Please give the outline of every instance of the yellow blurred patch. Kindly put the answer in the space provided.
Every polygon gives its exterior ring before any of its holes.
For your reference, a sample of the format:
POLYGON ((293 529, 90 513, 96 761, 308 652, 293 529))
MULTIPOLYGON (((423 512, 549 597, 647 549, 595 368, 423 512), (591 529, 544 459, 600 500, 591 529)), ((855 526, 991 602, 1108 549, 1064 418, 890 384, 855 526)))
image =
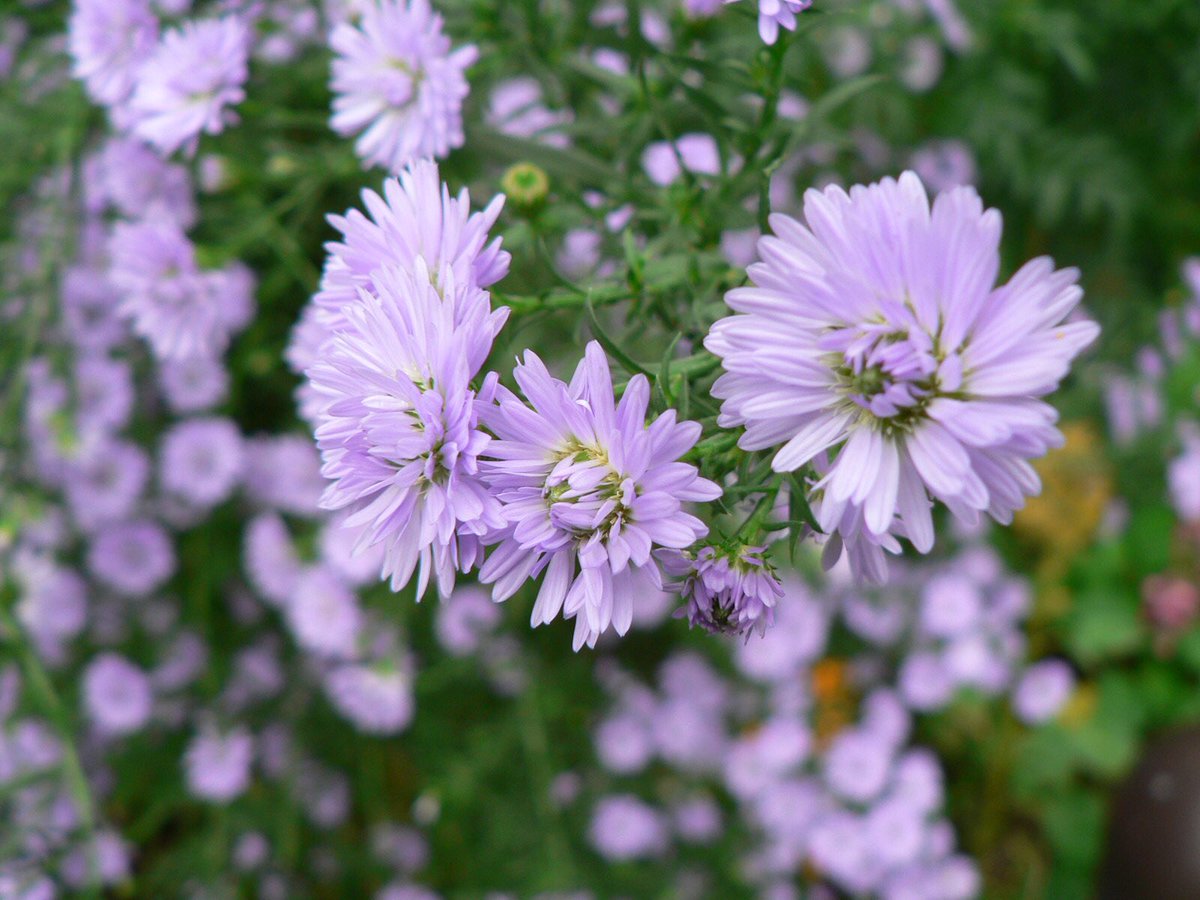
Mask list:
POLYGON ((1015 532, 1037 555, 1043 572, 1064 573, 1073 558, 1092 541, 1113 495, 1113 480, 1104 451, 1104 442, 1091 424, 1079 421, 1064 424, 1062 428, 1067 443, 1034 464, 1043 482, 1041 495, 1029 499, 1025 508, 1016 514, 1013 525, 1015 532))

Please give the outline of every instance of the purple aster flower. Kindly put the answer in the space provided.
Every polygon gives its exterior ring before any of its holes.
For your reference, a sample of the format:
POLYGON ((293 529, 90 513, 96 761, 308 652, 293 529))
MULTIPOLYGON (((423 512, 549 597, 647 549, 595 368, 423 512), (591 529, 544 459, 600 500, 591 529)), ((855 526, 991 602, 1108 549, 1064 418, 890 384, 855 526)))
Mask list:
POLYGON ((134 511, 148 480, 150 464, 145 451, 139 446, 126 440, 110 439, 100 441, 88 449, 69 471, 65 487, 66 498, 73 517, 80 529, 86 532, 93 532, 102 525, 128 518, 134 511))
POLYGON ((414 711, 411 674, 402 666, 389 662, 363 665, 355 664, 338 666, 326 675, 324 681, 325 690, 335 708, 361 731, 368 734, 389 735, 401 732, 411 721, 414 711))
POLYGON ((642 771, 654 756, 654 739, 650 721, 633 709, 608 717, 595 729, 594 742, 597 756, 602 764, 610 771, 619 774, 630 774, 642 771))
POLYGON ((85 82, 89 96, 99 104, 110 107, 121 103, 128 97, 136 82, 139 68, 154 50, 158 33, 158 22, 146 0, 75 0, 68 25, 68 45, 73 64, 72 74, 85 82))
POLYGON ((278 514, 269 512, 260 514, 250 521, 245 531, 243 551, 245 568, 249 582, 264 599, 275 605, 283 606, 290 600, 301 572, 301 566, 286 525, 278 514))
POLYGON ((127 362, 102 355, 88 355, 77 360, 74 367, 74 396, 76 417, 80 430, 108 432, 119 430, 128 424, 134 404, 133 372, 127 362))
POLYGON ((678 179, 684 170, 697 174, 710 175, 719 175, 721 171, 720 153, 715 139, 710 135, 702 133, 682 135, 674 143, 665 141, 653 143, 647 146, 642 157, 642 164, 651 180, 659 186, 666 186, 678 179))
POLYGON ((358 537, 354 529, 345 527, 346 513, 339 513, 323 522, 319 538, 319 553, 321 561, 339 575, 346 583, 355 588, 362 587, 379 580, 379 576, 384 560, 384 548, 379 545, 367 548, 358 548, 358 537))
POLYGON ((493 493, 503 505, 508 526, 480 573, 480 581, 492 584, 496 601, 508 599, 529 579, 546 572, 531 617, 532 625, 548 624, 560 613, 576 620, 574 647, 591 646, 610 625, 623 635, 631 625, 634 598, 662 588, 661 573, 650 552, 656 546, 683 550, 708 533, 703 522, 682 510, 682 502, 712 500, 721 494, 717 485, 699 477, 696 467, 677 461, 698 439, 701 427, 693 422, 677 423, 671 409, 646 427, 650 385, 643 375, 631 379, 619 403, 614 403, 611 375, 599 343, 590 342, 569 386, 551 376, 538 356, 529 350, 513 374, 532 407, 501 387, 497 406, 488 410, 488 424, 497 437, 485 450, 484 474, 493 493))
POLYGON ((984 599, 979 584, 962 572, 953 569, 933 575, 921 589, 919 617, 919 626, 924 634, 938 638, 952 638, 969 632, 979 624, 984 609, 984 599))
POLYGON ((977 177, 976 163, 970 148, 963 142, 954 140, 932 141, 918 149, 911 157, 911 167, 929 189, 935 193, 946 191, 958 186, 974 184, 977 177))
POLYGON ((495 86, 489 99, 487 122, 503 132, 525 138, 534 138, 549 146, 562 148, 568 146, 569 138, 560 130, 571 123, 573 116, 569 110, 553 111, 545 107, 540 85, 533 77, 519 77, 509 79, 495 86))
POLYGON ((683 0, 683 5, 685 10, 689 16, 698 17, 708 17, 716 14, 724 4, 726 0, 683 0))
POLYGON ((909 655, 900 666, 897 678, 898 687, 906 703, 914 710, 927 711, 941 708, 949 702, 954 692, 956 682, 939 653, 923 651, 909 655))
POLYGON ((33 563, 26 565, 18 564, 15 568, 20 581, 21 590, 14 610, 17 618, 33 639, 43 656, 57 655, 62 644, 79 634, 84 628, 87 618, 87 588, 83 578, 74 571, 54 564, 39 556, 33 563))
POLYGON ((1012 699, 1014 711, 1023 722, 1030 725, 1036 725, 1048 721, 1057 715, 1070 697, 1075 685, 1075 676, 1069 664, 1062 660, 1048 659, 1033 664, 1023 673, 1014 690, 1012 699))
POLYGON ((725 781, 730 790, 739 798, 748 799, 760 796, 806 759, 811 749, 811 736, 807 728, 795 718, 790 716, 771 719, 757 730, 739 737, 725 758, 725 781))
POLYGON ((865 829, 866 839, 873 849, 876 857, 884 866, 890 869, 904 866, 916 862, 924 849, 927 839, 928 824, 924 810, 912 807, 902 800, 888 798, 876 805, 866 814, 865 829))
POLYGON ((116 653, 104 653, 94 658, 83 673, 82 687, 83 703, 88 717, 102 734, 109 736, 127 735, 140 730, 149 720, 153 703, 153 695, 149 678, 143 670, 116 653))
POLYGON ((99 214, 110 208, 125 218, 152 221, 164 220, 176 223, 182 228, 190 228, 198 216, 189 172, 183 166, 165 161, 144 143, 130 137, 112 137, 94 154, 85 161, 83 185, 86 205, 90 211, 99 214))
POLYGON ((433 12, 427 0, 367 0, 357 25, 346 22, 336 26, 329 40, 335 56, 332 66, 333 115, 330 126, 343 137, 359 133, 355 150, 367 165, 378 165, 393 172, 420 158, 443 157, 463 143, 461 106, 470 90, 464 72, 478 57, 478 49, 471 45, 454 50, 442 30, 442 18, 433 12))
POLYGON ((812 830, 809 851, 811 861, 818 870, 830 877, 853 895, 868 894, 874 889, 879 876, 879 865, 873 860, 872 849, 867 840, 864 817, 843 809, 837 809, 817 821, 812 830))
POLYGON ((229 497, 239 481, 243 460, 243 441, 237 426, 229 419, 212 417, 191 419, 175 424, 163 438, 160 453, 159 478, 164 490, 199 508, 212 507, 229 497))
POLYGON ((442 598, 452 592, 456 571, 467 571, 482 559, 482 536, 505 525, 498 500, 489 494, 478 476, 477 458, 490 439, 479 427, 476 396, 468 383, 489 353, 494 338, 507 316, 507 309, 490 311, 486 292, 458 283, 453 270, 444 268, 435 287, 421 258, 412 273, 396 268, 374 274, 379 297, 362 292, 361 301, 344 309, 346 326, 327 344, 321 359, 308 372, 314 390, 328 401, 315 433, 323 459, 322 474, 331 481, 321 502, 325 508, 350 510, 344 525, 361 531, 361 546, 384 545, 383 575, 397 591, 407 584, 420 563, 416 597, 422 597, 433 575, 442 598))
MULTIPOLYGON (((500 237, 488 244, 488 232, 502 211, 504 195, 496 196, 483 211, 471 214, 469 195, 465 189, 452 198, 446 185, 441 181, 436 163, 420 160, 385 182, 383 196, 366 189, 361 194, 366 213, 352 209, 343 216, 329 216, 330 223, 343 235, 343 241, 326 244, 329 255, 314 304, 329 317, 326 329, 340 323, 340 311, 357 302, 360 290, 376 293, 372 275, 379 269, 394 266, 412 271, 420 258, 434 276, 449 266, 458 284, 487 288, 507 275, 511 255, 500 250, 500 237)), ((313 362, 302 353, 292 363, 295 371, 303 371, 313 362)), ((304 342, 314 351, 321 341, 309 340, 304 342)))
POLYGON ((204 671, 209 659, 208 647, 199 635, 189 630, 181 630, 167 646, 161 656, 162 661, 154 668, 151 674, 152 683, 157 690, 166 692, 180 690, 198 679, 204 671))
POLYGON ((234 844, 231 856, 234 867, 240 872, 252 872, 264 866, 270 857, 271 849, 269 841, 261 832, 251 831, 240 835, 234 844))
POLYGON ((778 213, 770 220, 777 235, 760 240, 761 261, 749 269, 755 286, 731 290, 726 299, 738 313, 715 324, 705 345, 722 359, 726 370, 713 389, 723 401, 721 425, 747 427, 739 445, 751 451, 783 444, 772 461, 776 471, 794 471, 812 462, 821 477, 813 489, 813 506, 823 531, 831 534, 826 560, 832 564, 845 546, 854 572, 879 582, 887 576, 883 551, 900 552, 896 535, 906 536, 921 553, 930 550, 934 537, 929 498, 943 501, 958 518, 970 524, 982 511, 1005 523, 1040 483, 1028 460, 1062 443, 1054 410, 1040 400, 1066 375, 1072 358, 1097 336, 1098 326, 1088 321, 1060 324, 1081 298, 1076 269, 1055 271, 1049 258, 1034 259, 998 289, 1000 215, 984 209, 973 188, 964 187, 939 195, 932 208, 917 176, 909 173, 846 193, 837 187, 805 193, 806 226, 778 213))
POLYGON ((339 771, 325 768, 312 761, 303 761, 295 780, 295 788, 300 802, 311 821, 320 828, 334 828, 346 820, 350 810, 350 790, 348 778, 339 771))
POLYGON ((712 798, 704 795, 697 795, 686 799, 673 809, 672 814, 675 832, 684 840, 694 844, 710 844, 719 838, 722 832, 722 816, 719 806, 712 798))
POLYGON ((294 590, 285 607, 286 621, 298 644, 317 656, 335 659, 347 659, 355 656, 363 626, 362 612, 355 594, 326 567, 313 566, 301 571, 294 590))
POLYGON ((1167 476, 1170 499, 1177 515, 1184 521, 1190 523, 1200 521, 1200 439, 1190 435, 1185 441, 1184 451, 1168 464, 1167 476))
POLYGON ((311 439, 298 434, 255 437, 246 443, 245 492, 257 503, 297 516, 313 518, 320 514, 319 502, 324 483, 320 473, 320 457, 311 439))
POLYGON ((197 355, 180 359, 169 359, 161 362, 158 370, 159 386, 166 401, 174 412, 184 414, 207 410, 219 403, 225 398, 229 387, 229 373, 220 359, 214 355, 197 355))
MULTIPOLYGON (((793 32, 796 27, 796 16, 811 7, 813 0, 758 0, 759 11, 758 18, 759 33, 765 44, 772 45, 777 41, 780 27, 793 32)), ((723 0, 728 4, 738 0, 723 0)))
POLYGON ((594 810, 589 832, 592 845, 606 860, 621 861, 657 856, 666 849, 668 836, 667 824, 660 813, 635 796, 628 794, 619 794, 601 798, 594 810))
POLYGON ((188 790, 195 797, 221 804, 228 803, 244 792, 249 787, 254 751, 254 737, 244 728, 238 727, 224 734, 210 727, 201 731, 193 738, 184 755, 184 765, 188 790))
POLYGON ((723 551, 711 545, 702 548, 694 556, 686 551, 662 551, 657 554, 667 574, 682 580, 673 585, 687 604, 676 613, 677 617, 687 616, 691 626, 698 626, 711 633, 748 635, 753 631, 762 636, 770 625, 774 625, 774 608, 784 593, 773 566, 764 556, 765 547, 743 547, 723 551))
POLYGON ((127 596, 140 597, 150 593, 159 587, 173 574, 176 564, 174 549, 166 531, 160 525, 148 520, 135 520, 106 527, 92 538, 88 554, 88 565, 94 576, 105 585, 127 596))
POLYGON ((826 781, 833 791, 850 801, 861 803, 869 802, 879 795, 887 784, 891 769, 895 747, 887 737, 862 728, 844 730, 834 738, 823 758, 823 773, 826 781))
POLYGON ((137 85, 130 100, 133 133, 167 155, 183 147, 188 154, 194 153, 200 133, 217 134, 236 118, 227 107, 241 103, 245 96, 243 86, 248 76, 248 56, 252 37, 247 22, 237 16, 226 16, 216 20, 188 22, 163 34, 154 53, 138 72, 137 85))
POLYGON ((130 318, 135 332, 149 343, 158 359, 179 359, 198 355, 213 356, 223 349, 228 339, 228 329, 212 289, 213 285, 207 273, 201 273, 196 264, 194 247, 178 226, 164 221, 141 223, 117 223, 109 245, 112 258, 111 281, 121 294, 121 313, 130 318))
POLYGON ((60 287, 62 321, 66 339, 75 347, 86 352, 103 352, 124 341, 128 333, 125 321, 117 312, 120 293, 110 281, 107 272, 88 266, 74 265, 64 271, 60 287))
POLYGON ((236 261, 220 269, 205 273, 207 285, 217 307, 218 315, 229 334, 238 333, 253 321, 256 309, 256 279, 250 268, 241 262, 236 261))
POLYGON ((932 814, 942 805, 944 798, 944 780, 941 767, 935 754, 925 748, 916 748, 907 751, 900 757, 894 768, 892 783, 888 793, 889 797, 898 800, 928 815, 932 814))
POLYGON ((435 623, 435 633, 443 649, 455 656, 464 656, 475 652, 500 621, 501 610, 490 598, 485 590, 475 585, 458 586, 447 600, 438 606, 435 623))
MULTIPOLYGON (((116 885, 127 880, 131 872, 130 860, 131 848, 115 831, 105 829, 94 834, 81 846, 74 848, 64 859, 61 866, 61 874, 65 882, 73 888, 81 889, 90 884, 116 885)), ((12 895, 20 900, 29 900, 26 893, 12 895)))

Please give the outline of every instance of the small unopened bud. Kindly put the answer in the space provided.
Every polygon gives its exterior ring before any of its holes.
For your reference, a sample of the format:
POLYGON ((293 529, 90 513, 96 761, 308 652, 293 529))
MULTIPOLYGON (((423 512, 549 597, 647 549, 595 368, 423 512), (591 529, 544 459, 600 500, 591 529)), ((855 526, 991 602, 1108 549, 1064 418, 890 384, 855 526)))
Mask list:
POLYGON ((544 170, 531 163, 518 163, 509 168, 501 179, 501 189, 517 206, 527 208, 535 207, 546 200, 550 187, 548 177, 544 170))

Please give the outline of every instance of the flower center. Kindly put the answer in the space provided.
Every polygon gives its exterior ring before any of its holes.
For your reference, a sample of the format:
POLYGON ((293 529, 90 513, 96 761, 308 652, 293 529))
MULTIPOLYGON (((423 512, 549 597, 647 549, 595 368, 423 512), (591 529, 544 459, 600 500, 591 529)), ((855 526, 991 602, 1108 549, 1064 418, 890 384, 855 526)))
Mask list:
POLYGON ((958 353, 946 353, 934 338, 914 323, 904 326, 880 320, 833 330, 821 337, 820 347, 830 353, 826 359, 838 378, 838 390, 860 413, 860 418, 867 419, 886 431, 907 430, 923 417, 928 404, 937 396, 958 391, 962 381, 962 363, 958 353))
POLYGON ((398 58, 392 58, 385 63, 382 81, 383 94, 388 104, 398 109, 403 109, 414 103, 424 72, 420 69, 415 70, 405 61, 398 58))

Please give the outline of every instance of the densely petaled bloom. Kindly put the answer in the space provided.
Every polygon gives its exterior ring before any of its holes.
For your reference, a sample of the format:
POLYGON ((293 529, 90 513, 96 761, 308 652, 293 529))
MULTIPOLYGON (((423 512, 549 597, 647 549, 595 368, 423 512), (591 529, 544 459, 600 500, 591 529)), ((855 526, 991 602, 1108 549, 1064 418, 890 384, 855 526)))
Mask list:
POLYGON ((753 630, 762 635, 774 621, 774 607, 783 594, 783 589, 762 547, 740 547, 726 552, 710 545, 693 555, 683 551, 663 551, 658 555, 667 574, 682 579, 673 585, 687 603, 676 615, 686 615, 692 627, 698 626, 711 633, 746 634, 753 630))
POLYGON ((507 316, 507 308, 491 312, 486 293, 468 284, 459 285, 452 268, 440 272, 437 287, 420 258, 412 272, 396 268, 375 273, 376 296, 363 291, 359 302, 344 309, 345 325, 326 345, 321 359, 308 372, 314 391, 327 401, 315 433, 323 459, 322 474, 332 481, 321 501, 324 508, 350 510, 344 526, 361 530, 361 546, 384 545, 383 573, 396 591, 406 585, 420 562, 417 596, 422 596, 433 574, 443 598, 452 590, 456 571, 467 571, 482 559, 482 536, 505 525, 498 501, 489 494, 477 476, 477 458, 490 439, 479 427, 476 396, 469 383, 489 353, 494 338, 507 316))
POLYGON ((194 247, 179 227, 171 222, 117 223, 109 243, 112 259, 110 277, 121 296, 120 311, 131 320, 134 331, 148 342, 159 360, 182 359, 200 355, 211 356, 223 349, 228 339, 229 329, 214 290, 213 273, 201 272, 196 264, 194 247))
POLYGON ((343 137, 361 132, 356 142, 356 152, 369 165, 378 165, 394 172, 418 158, 443 157, 463 143, 461 106, 470 89, 464 73, 478 56, 478 49, 470 45, 452 51, 450 39, 443 34, 441 17, 433 12, 427 0, 374 0, 365 4, 359 24, 342 23, 335 28, 329 40, 336 55, 332 65, 333 115, 330 126, 343 137))
POLYGON ((197 797, 219 803, 227 803, 245 791, 249 785, 251 777, 251 767, 254 757, 254 742, 252 734, 239 726, 224 734, 212 728, 205 729, 194 737, 185 753, 184 762, 188 791, 197 797))
POLYGON ((201 508, 208 508, 225 500, 235 488, 242 473, 244 452, 242 437, 236 425, 229 418, 207 417, 183 421, 172 427, 163 438, 160 453, 159 481, 167 492, 201 508))
POLYGON ((1049 258, 1034 259, 998 288, 1000 214, 983 208, 974 188, 961 187, 939 196, 931 208, 917 175, 909 173, 870 186, 806 192, 805 225, 781 214, 770 217, 776 235, 759 241, 761 261, 748 269, 754 285, 730 291, 726 300, 738 314, 714 324, 705 346, 722 358, 725 371, 713 390, 723 402, 720 424, 747 428, 738 444, 749 451, 782 445, 772 461, 776 471, 792 471, 812 462, 821 476, 814 488, 813 504, 822 530, 833 533, 828 554, 834 560, 844 543, 855 573, 880 582, 885 576, 884 550, 899 552, 895 534, 907 537, 920 552, 928 552, 934 540, 929 498, 943 501, 958 518, 972 523, 982 511, 1005 523, 1040 483, 1028 460, 1062 443, 1053 408, 1038 399, 1054 390, 1074 358, 1099 332, 1094 322, 1061 323, 1081 298, 1077 269, 1055 271, 1049 258))
MULTIPOLYGON (((449 268, 459 286, 489 287, 507 274, 511 255, 501 250, 501 238, 488 242, 488 232, 499 215, 504 202, 503 194, 494 198, 483 211, 472 214, 466 188, 453 198, 440 178, 436 163, 419 160, 396 177, 386 180, 382 196, 366 189, 361 195, 366 213, 352 209, 343 216, 329 216, 330 223, 343 235, 343 240, 326 244, 328 255, 319 290, 304 312, 293 333, 287 356, 292 370, 301 374, 318 359, 329 336, 342 328, 345 309, 358 302, 359 291, 377 294, 373 276, 378 270, 396 267, 412 272, 420 258, 433 276, 449 268)), ((306 382, 299 391, 301 414, 312 424, 320 414, 322 402, 306 382)))
POLYGON ((548 624, 562 611, 565 618, 577 618, 573 646, 592 645, 610 625, 623 635, 632 623, 634 597, 662 589, 660 569, 650 554, 654 546, 685 549, 708 532, 703 522, 682 510, 682 502, 711 500, 720 495, 718 486, 700 477, 694 466, 677 461, 699 439, 700 426, 692 422, 677 423, 671 409, 646 426, 649 384, 640 374, 630 381, 619 403, 615 403, 609 366, 598 343, 591 341, 570 385, 553 378, 531 350, 513 374, 532 407, 501 387, 497 406, 488 410, 486 423, 498 438, 485 449, 484 476, 503 505, 508 527, 481 572, 480 581, 494 584, 493 597, 499 602, 513 595, 526 580, 546 572, 532 615, 532 625, 548 624))
POLYGON ((465 188, 453 198, 435 163, 422 159, 384 183, 383 196, 365 189, 361 196, 366 213, 352 208, 344 216, 330 215, 329 221, 343 236, 343 240, 326 244, 329 255, 314 304, 332 315, 357 300, 360 288, 375 293, 372 277, 377 270, 391 265, 412 271, 418 258, 424 260, 430 273, 436 275, 448 266, 459 284, 487 288, 507 275, 511 255, 501 250, 501 238, 488 242, 488 232, 501 212, 505 197, 499 194, 481 212, 471 213, 470 196, 465 188))
POLYGON ((166 155, 184 147, 187 153, 194 152, 200 133, 218 134, 236 117, 227 107, 241 103, 245 96, 243 86, 248 76, 248 58, 251 41, 250 28, 244 19, 233 15, 214 20, 189 22, 164 34, 155 52, 138 73, 137 85, 130 100, 133 133, 166 155))
POLYGON ((411 674, 404 668, 393 663, 382 664, 349 664, 336 667, 324 677, 326 692, 335 708, 362 732, 373 734, 397 734, 411 721, 414 711, 411 674))
POLYGON ((332 659, 349 659, 355 656, 363 628, 363 615, 356 596, 328 567, 319 564, 308 567, 298 575, 293 595, 286 600, 285 611, 287 623, 298 644, 316 656, 332 659))
POLYGON ((68 27, 68 44, 73 64, 73 75, 84 81, 89 95, 100 105, 111 106, 124 102, 136 83, 138 68, 152 53, 157 39, 158 23, 147 0, 75 0, 68 27))
POLYGON ((111 736, 131 734, 142 728, 149 719, 154 701, 149 680, 144 671, 123 657, 114 653, 105 653, 96 657, 84 672, 82 689, 84 705, 89 718, 103 734, 111 736))
POLYGON ((188 170, 181 165, 164 160, 143 142, 124 136, 111 138, 84 161, 83 180, 84 201, 87 212, 99 215, 109 208, 131 220, 169 220, 187 229, 196 223, 197 211, 193 187, 188 170))
POLYGON ((1036 725, 1052 719, 1063 707, 1069 699, 1075 685, 1075 677, 1070 665, 1059 659, 1046 659, 1031 665, 1023 674, 1013 691, 1013 707, 1016 714, 1025 724, 1036 725))
POLYGON ((167 533, 161 526, 150 520, 134 520, 105 528, 92 538, 88 554, 88 565, 93 574, 99 581, 125 595, 135 597, 144 596, 157 588, 173 574, 176 564, 173 545, 167 533))
MULTIPOLYGON (((772 45, 777 41, 780 27, 794 32, 796 25, 796 16, 811 7, 813 0, 758 0, 759 12, 759 33, 765 44, 772 45)), ((737 2, 737 0, 724 0, 725 3, 737 2)))

